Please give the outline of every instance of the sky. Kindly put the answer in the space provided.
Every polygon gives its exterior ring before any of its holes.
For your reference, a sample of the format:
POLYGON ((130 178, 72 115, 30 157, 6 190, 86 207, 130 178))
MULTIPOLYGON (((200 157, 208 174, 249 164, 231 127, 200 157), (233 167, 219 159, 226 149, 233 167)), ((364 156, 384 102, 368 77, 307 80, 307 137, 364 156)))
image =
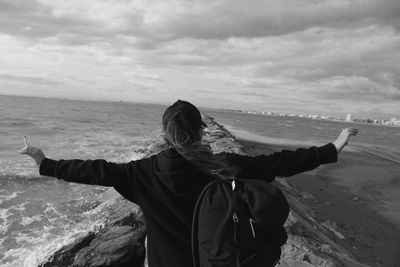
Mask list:
POLYGON ((238 109, 305 114, 344 116, 349 113, 361 118, 400 118, 400 0, 162 0, 158 1, 148 0, 0 0, 0 94, 158 103, 169 104, 178 99, 188 100, 201 107, 238 109))

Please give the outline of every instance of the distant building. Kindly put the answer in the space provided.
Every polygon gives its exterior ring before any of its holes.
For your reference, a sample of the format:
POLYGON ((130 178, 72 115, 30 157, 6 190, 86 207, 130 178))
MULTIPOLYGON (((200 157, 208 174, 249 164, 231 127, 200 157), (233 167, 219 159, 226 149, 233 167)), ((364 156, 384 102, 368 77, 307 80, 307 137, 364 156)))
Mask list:
POLYGON ((399 120, 396 118, 392 118, 391 117, 390 122, 391 125, 400 126, 400 120, 399 120))
POLYGON ((346 121, 353 122, 354 120, 354 116, 351 114, 347 114, 346 119, 346 121))

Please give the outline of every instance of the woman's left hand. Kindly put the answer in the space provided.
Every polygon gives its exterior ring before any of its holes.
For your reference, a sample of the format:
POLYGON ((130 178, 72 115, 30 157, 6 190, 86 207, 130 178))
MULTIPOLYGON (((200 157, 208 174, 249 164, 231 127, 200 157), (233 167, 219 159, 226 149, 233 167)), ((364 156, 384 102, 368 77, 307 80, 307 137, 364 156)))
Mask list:
POLYGON ((340 153, 344 147, 348 144, 348 139, 349 141, 350 136, 354 136, 357 135, 358 131, 358 129, 354 128, 346 128, 342 130, 340 134, 337 138, 333 143, 335 146, 338 154, 339 153, 340 153))

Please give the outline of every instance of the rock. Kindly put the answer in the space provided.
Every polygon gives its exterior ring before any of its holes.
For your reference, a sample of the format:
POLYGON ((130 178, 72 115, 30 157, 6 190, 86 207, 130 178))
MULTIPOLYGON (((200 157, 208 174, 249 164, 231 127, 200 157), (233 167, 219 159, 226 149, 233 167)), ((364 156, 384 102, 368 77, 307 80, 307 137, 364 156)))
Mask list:
POLYGON ((327 220, 323 222, 322 221, 321 225, 333 233, 340 239, 345 239, 345 237, 338 231, 337 230, 337 224, 334 222, 327 220))
POLYGON ((71 266, 110 266, 121 267, 125 266, 130 267, 138 266, 138 267, 143 265, 145 254, 144 242, 145 236, 145 232, 130 226, 116 226, 99 232, 96 236, 90 243, 90 244, 81 250, 75 255, 75 259, 71 266))
POLYGON ((302 198, 306 200, 310 200, 314 202, 318 202, 317 201, 313 195, 307 192, 303 192, 302 194, 302 198))
POLYGON ((145 254, 144 240, 146 233, 144 221, 142 213, 138 206, 126 200, 118 193, 113 189, 108 189, 103 195, 103 203, 95 209, 102 209, 106 210, 105 226, 101 229, 94 233, 92 232, 68 245, 62 248, 48 258, 46 262, 40 265, 41 267, 60 266, 134 266, 142 267, 145 254))
POLYGON ((94 233, 90 233, 85 236, 78 239, 74 242, 62 248, 56 252, 55 253, 48 261, 40 265, 40 267, 62 266, 71 266, 74 259, 76 253, 80 250, 88 245, 95 238, 95 234, 94 233))

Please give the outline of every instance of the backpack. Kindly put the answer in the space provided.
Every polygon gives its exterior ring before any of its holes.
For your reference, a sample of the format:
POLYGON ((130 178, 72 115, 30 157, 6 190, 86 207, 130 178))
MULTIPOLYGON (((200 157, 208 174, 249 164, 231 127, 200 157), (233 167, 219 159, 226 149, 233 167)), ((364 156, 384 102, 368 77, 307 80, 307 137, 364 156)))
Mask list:
POLYGON ((281 246, 287 241, 287 234, 283 226, 289 214, 289 205, 280 189, 268 182, 257 180, 246 180, 234 179, 228 180, 216 179, 211 182, 203 189, 196 203, 192 224, 192 244, 193 262, 195 267, 242 267, 273 266, 279 261, 281 253, 281 246))

